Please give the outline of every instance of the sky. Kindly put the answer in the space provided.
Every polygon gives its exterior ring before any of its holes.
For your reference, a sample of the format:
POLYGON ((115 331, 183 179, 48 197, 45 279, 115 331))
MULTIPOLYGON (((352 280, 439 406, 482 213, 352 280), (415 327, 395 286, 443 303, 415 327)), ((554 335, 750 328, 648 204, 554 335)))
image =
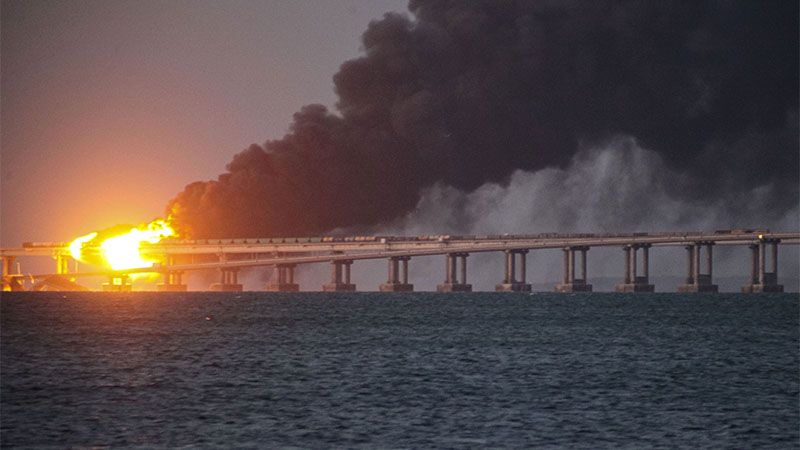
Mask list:
POLYGON ((27 241, 62 241, 90 231, 124 223, 138 224, 162 215, 167 202, 189 182, 217 177, 234 154, 252 144, 284 135, 294 112, 306 103, 334 104, 332 77, 342 62, 359 54, 360 35, 368 23, 389 11, 405 11, 406 0, 278 1, 2 1, 2 46, 0 50, 1 209, 0 245, 17 246, 27 241))

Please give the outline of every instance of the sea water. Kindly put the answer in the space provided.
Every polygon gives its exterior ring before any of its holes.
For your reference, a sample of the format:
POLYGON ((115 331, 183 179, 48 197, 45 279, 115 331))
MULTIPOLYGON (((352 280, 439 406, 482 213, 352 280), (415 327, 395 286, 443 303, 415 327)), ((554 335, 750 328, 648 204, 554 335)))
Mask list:
POLYGON ((0 303, 0 438, 3 447, 208 447, 221 448, 310 447, 414 448, 511 447, 680 447, 791 448, 800 445, 798 334, 800 316, 798 295, 559 294, 307 293, 244 293, 3 293, 0 303))

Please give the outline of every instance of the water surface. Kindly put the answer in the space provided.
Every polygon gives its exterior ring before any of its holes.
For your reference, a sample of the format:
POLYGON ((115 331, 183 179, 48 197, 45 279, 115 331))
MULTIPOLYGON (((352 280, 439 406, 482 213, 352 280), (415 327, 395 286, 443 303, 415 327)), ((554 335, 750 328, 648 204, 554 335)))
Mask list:
POLYGON ((397 293, 285 294, 255 293, 186 293, 182 294, 4 293, 0 305, 0 438, 4 447, 82 446, 199 447, 487 447, 682 447, 791 448, 800 445, 798 333, 800 312, 797 294, 769 295, 468 294, 397 293))

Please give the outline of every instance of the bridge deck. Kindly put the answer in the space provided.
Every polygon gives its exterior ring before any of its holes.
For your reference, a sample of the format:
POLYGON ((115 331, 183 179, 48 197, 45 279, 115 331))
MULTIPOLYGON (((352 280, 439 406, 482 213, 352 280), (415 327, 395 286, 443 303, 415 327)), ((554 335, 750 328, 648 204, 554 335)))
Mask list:
MULTIPOLYGON (((141 247, 144 254, 165 256, 206 255, 230 256, 219 261, 190 264, 156 265, 146 268, 126 270, 125 273, 182 271, 221 268, 233 268, 326 262, 340 260, 359 260, 388 258, 394 256, 432 256, 458 252, 465 253, 489 252, 524 249, 550 249, 579 246, 597 247, 648 244, 655 246, 678 246, 710 241, 717 245, 743 245, 765 240, 779 240, 785 244, 800 244, 800 233, 757 231, 743 232, 688 232, 609 234, 548 234, 513 236, 447 236, 403 237, 387 236, 381 237, 339 238, 325 242, 325 238, 285 238, 200 241, 167 241, 141 247)), ((44 243, 40 244, 29 244, 21 248, 0 249, 0 256, 49 256, 68 253, 65 243, 44 243)), ((108 274, 108 272, 86 272, 70 276, 94 276, 108 274)))

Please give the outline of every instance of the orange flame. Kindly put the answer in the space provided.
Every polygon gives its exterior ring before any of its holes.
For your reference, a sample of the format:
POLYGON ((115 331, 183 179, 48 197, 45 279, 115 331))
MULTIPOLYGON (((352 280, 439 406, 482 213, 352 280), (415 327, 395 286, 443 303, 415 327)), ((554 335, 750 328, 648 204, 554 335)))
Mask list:
POLYGON ((71 256, 76 260, 93 264, 99 263, 114 270, 120 270, 150 267, 159 260, 143 255, 140 250, 143 243, 156 244, 163 238, 176 236, 176 233, 170 224, 170 218, 166 219, 157 219, 149 223, 130 228, 127 232, 118 233, 108 236, 109 232, 93 232, 77 238, 70 243, 69 247, 71 256), (92 258, 93 253, 99 255, 99 260, 92 258))

